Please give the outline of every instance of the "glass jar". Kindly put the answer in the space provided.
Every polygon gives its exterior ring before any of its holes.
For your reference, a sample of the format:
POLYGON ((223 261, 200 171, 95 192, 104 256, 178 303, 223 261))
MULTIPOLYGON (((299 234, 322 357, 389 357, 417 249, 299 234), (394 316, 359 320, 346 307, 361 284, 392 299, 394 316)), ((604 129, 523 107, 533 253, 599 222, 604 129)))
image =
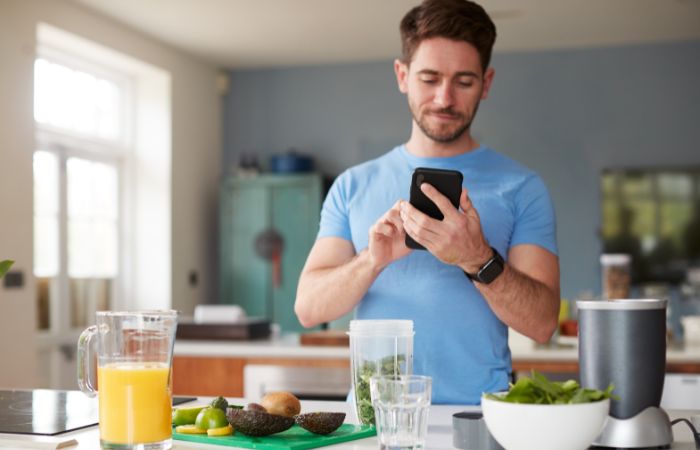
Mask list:
POLYGON ((370 393, 370 378, 374 375, 412 375, 413 355, 413 339, 414 333, 412 320, 352 320, 349 327, 352 379, 355 413, 358 421, 363 424, 374 424, 375 420, 370 393))
POLYGON ((603 298, 608 300, 629 298, 630 292, 630 279, 631 275, 630 270, 631 257, 627 254, 603 254, 600 259, 602 270, 602 294, 603 298))

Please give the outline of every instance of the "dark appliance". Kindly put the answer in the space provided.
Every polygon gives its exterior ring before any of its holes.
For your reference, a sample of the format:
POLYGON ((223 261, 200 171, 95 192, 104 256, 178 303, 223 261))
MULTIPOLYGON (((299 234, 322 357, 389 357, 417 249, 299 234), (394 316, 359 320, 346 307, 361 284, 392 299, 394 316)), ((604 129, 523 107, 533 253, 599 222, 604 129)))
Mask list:
POLYGON ((580 378, 583 386, 603 390, 612 383, 615 388, 613 393, 620 398, 612 400, 608 419, 601 435, 594 441, 594 445, 600 447, 633 449, 640 448, 668 448, 673 440, 670 421, 667 414, 660 406, 666 368, 666 300, 644 299, 623 299, 611 301, 578 301, 580 378))
MULTIPOLYGON (((0 390, 0 433, 8 433, 51 436, 92 426, 98 425, 98 399, 88 397, 79 391, 73 391, 38 389, 36 390, 0 390)), ((174 405, 195 400, 189 397, 176 397, 172 400, 174 405)))

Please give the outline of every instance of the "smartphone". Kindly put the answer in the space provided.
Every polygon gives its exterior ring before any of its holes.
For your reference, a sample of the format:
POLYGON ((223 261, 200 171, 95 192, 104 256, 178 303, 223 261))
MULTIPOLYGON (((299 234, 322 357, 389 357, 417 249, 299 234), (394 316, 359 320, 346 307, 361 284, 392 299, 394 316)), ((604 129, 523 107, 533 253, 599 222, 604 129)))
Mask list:
MULTIPOLYGON (((434 203, 421 191, 420 186, 423 183, 427 183, 433 186, 441 193, 448 198, 455 208, 459 208, 459 201, 462 189, 463 177, 461 172, 453 170, 449 170, 419 167, 414 170, 410 190, 410 203, 415 207, 425 214, 437 220, 442 220, 444 217, 435 203, 434 203)), ((412 249, 426 250, 423 246, 415 241, 407 234, 405 241, 406 246, 412 249)))

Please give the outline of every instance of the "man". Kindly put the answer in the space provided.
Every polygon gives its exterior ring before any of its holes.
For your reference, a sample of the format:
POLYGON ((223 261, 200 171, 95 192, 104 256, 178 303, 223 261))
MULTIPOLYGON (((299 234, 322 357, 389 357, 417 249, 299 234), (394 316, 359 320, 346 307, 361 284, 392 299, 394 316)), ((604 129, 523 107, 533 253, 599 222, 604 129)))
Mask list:
POLYGON ((357 319, 412 319, 414 323, 414 373, 433 376, 433 402, 438 403, 479 404, 481 393, 507 389, 512 364, 507 343, 509 326, 541 343, 549 340, 556 326, 559 306, 559 274, 553 208, 546 188, 538 175, 475 141, 469 129, 481 99, 487 98, 495 74, 489 63, 496 32, 493 23, 480 5, 466 0, 426 0, 408 13, 401 22, 403 57, 394 63, 399 90, 406 95, 413 118, 411 136, 407 143, 378 158, 349 169, 337 178, 324 203, 318 237, 299 280, 295 311, 301 323, 307 327, 333 320, 355 309, 357 319), (458 170, 465 176, 458 210, 433 187, 425 183, 420 188, 443 211, 443 221, 431 219, 407 203, 412 171, 418 166, 458 170), (428 250, 410 250, 404 244, 406 233, 428 250))

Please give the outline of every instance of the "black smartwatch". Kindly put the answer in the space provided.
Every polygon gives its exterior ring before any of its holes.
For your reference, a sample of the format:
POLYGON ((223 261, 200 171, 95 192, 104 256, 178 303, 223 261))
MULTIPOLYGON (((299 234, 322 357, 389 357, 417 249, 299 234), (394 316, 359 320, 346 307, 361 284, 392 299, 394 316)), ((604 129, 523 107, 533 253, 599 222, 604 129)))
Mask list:
POLYGON ((491 247, 493 255, 487 262, 482 265, 476 274, 472 274, 465 272, 466 277, 473 281, 485 284, 488 284, 495 280, 504 270, 504 260, 495 248, 491 247))

